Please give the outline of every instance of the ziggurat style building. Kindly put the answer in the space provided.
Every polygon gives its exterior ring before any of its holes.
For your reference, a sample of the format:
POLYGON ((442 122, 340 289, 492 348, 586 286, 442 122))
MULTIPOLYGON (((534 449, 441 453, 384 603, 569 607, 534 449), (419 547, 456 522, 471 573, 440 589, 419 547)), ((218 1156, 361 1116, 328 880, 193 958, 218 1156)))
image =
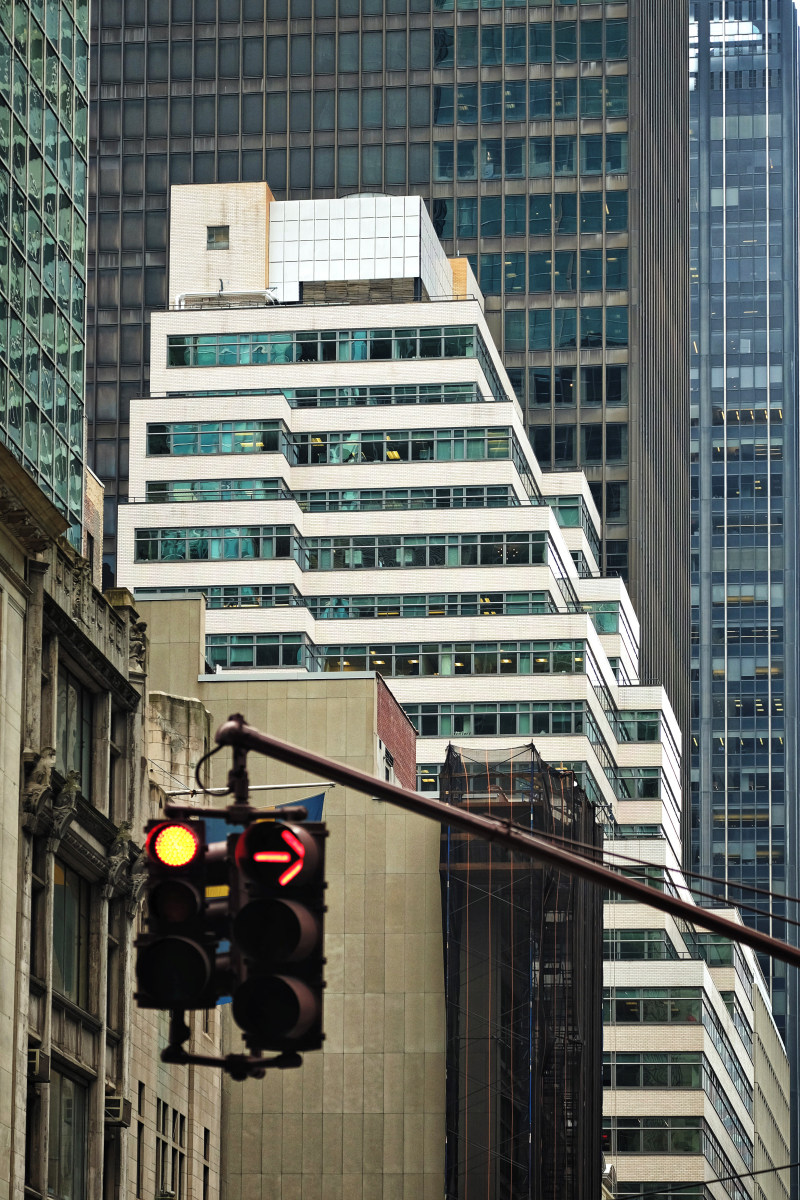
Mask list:
MULTIPOLYGON (((176 671, 213 711, 212 696, 268 696, 271 688, 382 676, 417 730, 417 783, 434 791, 450 744, 480 763, 531 750, 584 791, 609 845, 652 863, 644 873, 655 885, 688 894, 681 872, 681 738, 664 689, 638 685, 639 623, 622 581, 599 575, 600 519, 582 473, 543 474, 525 436, 522 414, 493 341, 470 264, 447 258, 419 199, 375 197, 312 202, 274 202, 264 184, 176 189, 173 194, 170 310, 153 316, 151 394, 131 406, 131 494, 119 523, 120 576, 154 624, 157 611, 167 612, 176 643, 165 642, 161 671, 176 671)), ((752 1183, 723 1185, 712 1180, 786 1159, 786 1059, 753 957, 634 904, 609 901, 605 907, 606 1071, 605 1140, 621 1194, 634 1198, 694 1182, 693 1200, 760 1197, 752 1183)), ((416 1114, 397 1101, 407 1160, 400 1160, 394 1134, 378 1144, 370 1111, 379 1077, 368 1078, 340 1135, 362 1164, 347 1179, 366 1196, 407 1196, 403 1162, 413 1163, 415 1195, 442 1195, 474 1200, 474 1162, 456 1150, 465 1115, 480 1100, 458 1091, 452 986, 459 987, 458 953, 446 987, 430 912, 425 910, 426 987, 441 1016, 431 1087, 416 1114), (442 1141, 418 1139, 422 1111, 426 1128, 442 1130, 442 1141)), ((283 1165, 267 1175, 270 1197, 291 1186, 337 1186, 347 1160, 296 1162, 297 1114, 340 1120, 342 1097, 268 1078, 255 1102, 232 1090, 226 1128, 228 1185, 236 1195, 263 1168, 248 1148, 247 1121, 252 1105, 266 1117, 283 1165)), ((526 1157, 538 1114, 514 1107, 514 1139, 507 1141, 509 1109, 473 1109, 488 1132, 477 1173, 522 1198, 536 1193, 526 1157)), ((343 977, 345 1011, 398 984, 384 966, 343 977)), ((501 962, 481 938, 461 947, 480 956, 487 979, 501 980, 501 962)), ((475 1030, 491 1070, 492 1025, 481 1021, 479 992, 473 991, 475 1030)), ((367 1031, 344 1021, 345 1048, 366 1055, 367 1031)), ((344 908, 342 933, 364 933, 363 917, 344 908)), ((784 1196, 778 1175, 760 1180, 763 1196, 784 1196)), ((434 845, 429 870, 450 869, 434 845)))

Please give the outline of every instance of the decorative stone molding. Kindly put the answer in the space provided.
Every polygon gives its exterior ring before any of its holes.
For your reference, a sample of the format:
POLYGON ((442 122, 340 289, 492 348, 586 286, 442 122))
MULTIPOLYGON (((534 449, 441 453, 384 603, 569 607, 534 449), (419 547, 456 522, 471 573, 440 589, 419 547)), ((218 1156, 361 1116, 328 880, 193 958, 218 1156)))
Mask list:
POLYGON ((131 865, 130 861, 131 841, 131 825, 127 822, 121 822, 118 828, 116 836, 109 849, 106 869, 107 877, 103 890, 105 898, 110 900, 117 894, 131 890, 131 865))
POLYGON ((31 765, 22 791, 23 827, 29 832, 34 833, 38 827, 42 811, 51 795, 51 778, 56 759, 56 751, 54 747, 48 746, 41 749, 31 765))
POLYGON ((129 655, 130 669, 132 673, 146 674, 147 641, 146 636, 147 622, 140 620, 132 620, 129 632, 129 655))
POLYGON ((52 822, 48 837, 47 848, 49 852, 55 852, 64 836, 76 813, 80 789, 80 774, 76 771, 72 770, 67 773, 66 780, 53 800, 52 815, 52 822))

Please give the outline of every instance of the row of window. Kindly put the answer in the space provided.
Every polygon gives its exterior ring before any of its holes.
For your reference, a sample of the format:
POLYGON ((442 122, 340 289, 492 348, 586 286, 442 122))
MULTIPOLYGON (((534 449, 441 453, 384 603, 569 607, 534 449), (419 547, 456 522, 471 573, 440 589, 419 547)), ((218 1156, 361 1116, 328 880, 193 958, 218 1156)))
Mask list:
POLYGON ((584 701, 534 703, 530 702, 453 704, 406 704, 402 707, 421 737, 483 736, 572 735, 585 733, 587 709, 584 701))
POLYGON ((430 203, 431 218, 438 235, 443 238, 465 238, 492 237, 541 236, 610 233, 623 233, 628 229, 628 191, 612 190, 603 195, 602 191, 560 192, 553 195, 540 193, 530 195, 480 196, 480 209, 478 197, 433 198, 430 203))
MULTIPOLYGON (((576 464, 576 447, 580 440, 581 465, 599 465, 606 464, 623 465, 628 462, 628 424, 608 422, 604 426, 599 423, 577 427, 556 425, 551 435, 550 426, 537 426, 532 431, 532 439, 537 459, 540 463, 549 464, 551 455, 551 440, 555 449, 555 460, 559 465, 576 464), (603 428, 605 428, 605 450, 604 447, 603 428)), ((614 494, 616 504, 627 504, 627 492, 614 494)))
POLYGON ((508 311, 505 316, 506 350, 524 350, 527 323, 527 348, 532 351, 601 348, 604 344, 607 349, 628 347, 628 305, 609 305, 604 308, 600 306, 530 309, 528 313, 508 311))
POLYGON ((480 337, 473 326, 434 326, 422 328, 323 331, 192 335, 169 335, 167 365, 171 367, 194 367, 285 364, 297 362, 342 362, 375 360, 464 357, 476 357, 476 344, 480 337))
MULTIPOLYGON (((600 291, 604 288, 622 290, 628 288, 628 250, 621 248, 606 250, 583 250, 579 256, 577 249, 558 251, 553 255, 550 251, 531 253, 528 257, 524 251, 487 252, 480 254, 478 278, 484 295, 524 293, 560 293, 582 291, 600 291)), ((511 322, 513 335, 513 317, 511 322)))
POLYGON ((340 387, 284 389, 283 393, 290 407, 295 408, 357 407, 439 403, 447 404, 475 403, 484 401, 476 383, 443 383, 439 384, 414 384, 366 386, 355 385, 340 387))
POLYGON ((302 491, 290 492, 281 479, 218 479, 150 481, 145 485, 147 502, 195 502, 251 500, 294 500, 302 511, 314 512, 333 511, 398 511, 407 509, 509 507, 519 507, 519 500, 511 487, 506 485, 440 488, 371 489, 302 491))
POLYGON ((710 1036, 748 1112, 753 1115, 753 1096, 752 1089, 731 1042, 718 1017, 700 988, 618 988, 604 989, 603 1018, 605 1023, 645 1023, 652 1024, 681 1023, 702 1024, 710 1036))
POLYGON ((304 569, 312 570, 519 565, 544 565, 548 560, 548 539, 546 533, 537 531, 510 531, 506 533, 432 535, 384 535, 368 537, 299 538, 295 528, 288 526, 138 529, 135 533, 135 562, 162 562, 268 558, 295 558, 304 569))
MULTIPOLYGON (((433 124, 438 126, 456 123, 468 125, 534 120, 623 117, 628 113, 628 76, 581 77, 579 93, 578 78, 568 78, 482 82, 480 86, 476 83, 452 85, 436 85, 433 89, 433 124)), ((361 93, 361 126, 366 128, 382 126, 382 93, 380 89, 363 89, 361 93)), ((339 91, 339 128, 343 128, 341 112, 344 92, 339 91)), ((315 92, 315 113, 319 94, 315 92)), ((387 118, 389 101, 387 90, 387 118)))
POLYGON ((299 666, 315 671, 343 673, 376 670, 385 676, 400 677, 515 674, 580 673, 584 671, 584 643, 577 641, 543 642, 420 643, 314 647, 302 634, 209 634, 206 638, 206 657, 210 664, 229 668, 287 666, 299 666))
POLYGON ((628 133, 593 134, 522 137, 441 140, 433 142, 433 182, 511 179, 587 176, 627 173, 629 162, 628 133))
POLYGON ((606 405, 613 406, 624 406, 628 404, 628 366, 612 364, 606 366, 598 365, 581 366, 579 370, 575 367, 535 367, 529 369, 529 401, 531 405, 564 407, 576 405, 579 399, 582 407, 606 405))

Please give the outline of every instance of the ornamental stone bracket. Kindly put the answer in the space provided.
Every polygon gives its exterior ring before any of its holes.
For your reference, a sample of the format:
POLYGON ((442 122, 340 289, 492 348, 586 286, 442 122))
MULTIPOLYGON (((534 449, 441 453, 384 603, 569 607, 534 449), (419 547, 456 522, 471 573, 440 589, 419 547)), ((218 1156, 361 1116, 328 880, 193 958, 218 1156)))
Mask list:
POLYGON ((55 747, 47 746, 42 748, 31 763, 22 792, 22 819, 23 829, 32 834, 38 833, 42 815, 48 800, 52 795, 51 778, 56 759, 55 747))
POLYGON ((47 843, 47 851, 55 854, 76 814, 80 789, 80 774, 76 771, 70 769, 60 790, 53 798, 51 822, 47 843))

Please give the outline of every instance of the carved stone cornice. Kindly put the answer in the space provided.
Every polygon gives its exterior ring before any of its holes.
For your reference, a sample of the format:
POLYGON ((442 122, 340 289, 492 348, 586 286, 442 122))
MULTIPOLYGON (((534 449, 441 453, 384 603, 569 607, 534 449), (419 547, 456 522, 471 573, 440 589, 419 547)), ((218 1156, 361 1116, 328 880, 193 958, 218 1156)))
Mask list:
POLYGON ((44 614, 45 627, 58 634, 65 647, 99 680, 112 692, 118 703, 129 710, 134 710, 139 704, 141 697, 125 676, 111 664, 103 651, 77 626, 75 622, 49 595, 45 593, 44 614))

